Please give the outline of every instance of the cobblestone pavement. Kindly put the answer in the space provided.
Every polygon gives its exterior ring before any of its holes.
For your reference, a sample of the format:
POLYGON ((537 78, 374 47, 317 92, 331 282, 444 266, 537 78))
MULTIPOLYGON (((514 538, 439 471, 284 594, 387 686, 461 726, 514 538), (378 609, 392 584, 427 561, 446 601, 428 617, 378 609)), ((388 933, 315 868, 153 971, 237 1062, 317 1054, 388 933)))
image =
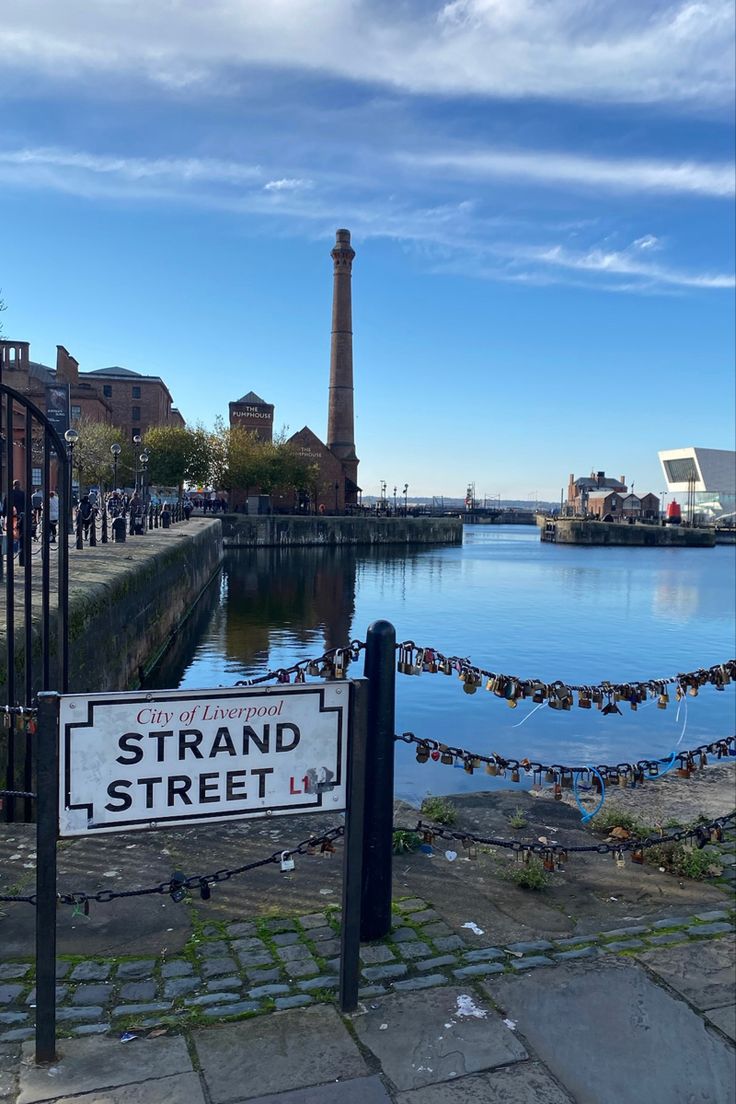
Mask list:
MULTIPOLYGON (((71 956, 58 958, 57 1014, 59 1035, 89 1035, 166 1026, 180 1030, 191 1025, 332 1001, 339 983, 339 910, 330 910, 296 917, 204 925, 178 956, 153 958, 83 959, 71 956)), ((712 939, 734 932, 734 910, 710 910, 691 916, 671 916, 648 926, 636 925, 554 941, 537 940, 492 947, 480 932, 472 950, 426 901, 412 897, 395 903, 392 930, 387 939, 361 946, 361 999, 483 979, 492 975, 515 974, 579 959, 652 950, 659 947, 712 939)), ((34 967, 30 961, 7 961, 0 964, 0 1044, 32 1038, 35 1006, 34 967)))

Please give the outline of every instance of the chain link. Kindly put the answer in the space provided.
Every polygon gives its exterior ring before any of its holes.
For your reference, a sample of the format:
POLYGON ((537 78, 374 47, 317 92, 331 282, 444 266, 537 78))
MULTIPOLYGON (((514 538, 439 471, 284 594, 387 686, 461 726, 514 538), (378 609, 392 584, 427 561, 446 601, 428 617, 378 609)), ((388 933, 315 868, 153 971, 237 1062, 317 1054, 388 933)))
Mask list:
POLYGON ((366 646, 365 642, 355 639, 346 645, 328 650, 318 657, 299 661, 291 666, 278 668, 256 677, 237 681, 234 686, 254 686, 272 680, 282 683, 289 683, 293 674, 295 683, 305 682, 307 675, 330 679, 346 677, 349 664, 358 660, 361 652, 366 646))
POLYGON ((37 799, 37 794, 26 791, 12 790, 0 789, 0 799, 7 798, 20 798, 37 799))
POLYGON ((623 683, 605 680, 594 684, 571 684, 559 680, 552 682, 494 672, 471 663, 469 658, 446 654, 435 648, 421 647, 410 639, 396 645, 398 655, 397 670, 401 674, 418 675, 424 672, 432 673, 457 674, 467 693, 473 693, 485 683, 485 689, 504 699, 513 709, 522 698, 538 704, 546 703, 551 709, 570 710, 574 702, 574 694, 578 694, 578 706, 591 709, 593 705, 606 714, 621 713, 618 702, 628 703, 633 711, 650 698, 657 698, 659 707, 666 708, 669 701, 668 686, 675 686, 675 698, 679 701, 686 695, 697 696, 699 688, 709 684, 722 691, 736 678, 736 658, 717 665, 671 676, 623 683))
POLYGON ((533 854, 554 855, 573 853, 587 853, 608 854, 629 851, 640 851, 669 842, 679 842, 688 838, 698 838, 708 843, 711 831, 722 830, 736 820, 736 813, 731 813, 694 827, 638 839, 631 838, 613 843, 602 843, 595 845, 565 845, 556 841, 546 843, 536 842, 523 842, 499 838, 478 836, 466 831, 451 831, 446 828, 419 820, 414 827, 395 827, 394 830, 426 835, 427 842, 432 842, 429 837, 461 842, 466 845, 479 844, 533 854))
MULTIPOLYGON (((509 758, 494 753, 487 755, 448 745, 433 739, 419 737, 410 731, 395 736, 396 741, 417 745, 417 760, 424 763, 430 759, 452 767, 460 760, 465 771, 471 774, 484 763, 489 774, 505 776, 506 772, 511 772, 511 782, 520 782, 522 773, 538 781, 544 776, 546 781, 553 782, 564 786, 571 782, 573 775, 591 778, 596 784, 595 771, 607 782, 634 786, 658 777, 660 768, 670 763, 672 756, 612 764, 583 765, 545 764, 536 760, 509 758)), ((695 770, 708 765, 707 755, 716 755, 718 759, 736 756, 736 736, 730 736, 677 753, 673 753, 679 775, 689 777, 695 770)))

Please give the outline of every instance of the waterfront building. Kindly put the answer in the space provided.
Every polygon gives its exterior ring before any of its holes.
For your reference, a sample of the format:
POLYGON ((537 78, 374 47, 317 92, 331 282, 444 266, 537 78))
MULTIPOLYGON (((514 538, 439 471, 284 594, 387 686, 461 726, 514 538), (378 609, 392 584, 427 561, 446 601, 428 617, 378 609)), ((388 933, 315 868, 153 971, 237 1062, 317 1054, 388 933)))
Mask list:
POLYGON ((164 425, 184 425, 184 418, 174 406, 169 389, 160 376, 145 375, 120 367, 103 368, 89 372, 81 372, 77 360, 61 345, 57 346, 56 368, 30 360, 29 342, 4 340, 0 344, 0 376, 3 382, 32 399, 44 412, 57 414, 53 421, 62 432, 81 417, 103 422, 120 429, 128 440, 152 427, 164 425))
POLYGON ((567 494, 566 513, 578 516, 584 516, 590 512, 589 499, 591 492, 614 491, 620 494, 625 494, 628 489, 623 475, 618 479, 606 476, 604 471, 592 472, 589 477, 575 477, 572 472, 569 477, 567 494))
POLYGON ((736 451, 695 447, 686 447, 659 451, 658 455, 667 485, 667 492, 680 496, 683 516, 687 520, 717 521, 721 518, 734 520, 736 509, 736 451))

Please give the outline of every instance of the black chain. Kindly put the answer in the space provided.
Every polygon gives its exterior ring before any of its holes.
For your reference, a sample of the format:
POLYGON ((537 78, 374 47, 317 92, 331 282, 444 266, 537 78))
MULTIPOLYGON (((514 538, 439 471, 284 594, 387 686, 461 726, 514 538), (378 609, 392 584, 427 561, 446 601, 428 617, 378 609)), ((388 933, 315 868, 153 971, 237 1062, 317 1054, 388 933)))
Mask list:
POLYGON ((15 790, 0 789, 0 799, 5 798, 21 798, 36 799, 38 795, 32 792, 15 790))
MULTIPOLYGON (((458 760, 462 762, 464 770, 470 774, 485 763, 488 774, 505 776, 506 772, 510 772, 512 782, 519 782, 523 773, 538 781, 544 780, 565 786, 572 783, 573 774, 598 781, 596 771, 606 783, 636 785, 657 778, 662 767, 669 764, 671 756, 654 759, 642 759, 635 762, 574 766, 557 763, 544 764, 535 760, 508 758, 494 753, 487 755, 448 745, 433 739, 421 738, 410 732, 395 736, 394 740, 417 745, 417 760, 424 763, 430 759, 452 767, 458 760)), ((674 759, 678 764, 677 771, 680 776, 689 776, 697 769, 708 765, 707 755, 717 755, 718 759, 736 755, 736 736, 729 736, 675 754, 674 759)))
POLYGON ((327 650, 321 656, 306 660, 301 660, 291 666, 279 668, 257 677, 237 681, 234 686, 253 686, 272 680, 282 683, 290 683, 292 674, 296 683, 305 683, 307 675, 330 679, 346 677, 350 663, 359 660, 360 652, 366 648, 365 642, 355 639, 347 645, 327 650))
POLYGON ((548 843, 528 842, 491 837, 478 836, 466 831, 455 831, 420 820, 412 827, 395 827, 394 830, 424 835, 428 842, 437 837, 470 845, 481 844, 529 854, 555 855, 571 853, 587 853, 608 854, 629 851, 638 852, 654 846, 696 837, 704 843, 709 842, 711 832, 717 832, 729 826, 736 818, 736 813, 732 813, 690 828, 638 839, 631 838, 613 843, 570 846, 554 841, 548 843))
MULTIPOLYGON (((344 835, 345 826, 336 826, 322 833, 308 837, 292 848, 280 848, 267 857, 243 865, 234 869, 224 868, 203 876, 199 874, 184 878, 172 878, 152 886, 130 890, 102 890, 96 893, 88 893, 84 891, 57 893, 57 903, 78 906, 86 906, 90 903, 107 903, 119 899, 177 892, 183 889, 202 889, 228 880, 235 876, 281 861, 284 856, 303 855, 314 852, 317 847, 330 844, 344 835)), ((22 896, 0 896, 0 902, 23 902, 36 905, 37 901, 36 894, 22 896)), ((333 850, 328 845, 324 851, 333 850)))
POLYGON ((700 687, 709 684, 722 691, 736 676, 736 658, 714 666, 666 677, 622 683, 605 680, 594 684, 569 684, 560 680, 549 682, 489 671, 472 663, 469 658, 445 654, 435 648, 419 647, 412 639, 397 644, 398 660, 397 669, 400 674, 417 675, 423 672, 451 674, 456 673, 469 693, 474 693, 484 682, 487 690, 504 699, 513 707, 524 698, 539 704, 544 702, 552 708, 566 710, 572 708, 574 692, 579 695, 578 704, 585 709, 595 705, 606 714, 621 712, 617 703, 621 700, 635 709, 650 697, 658 697, 660 707, 665 708, 669 700, 667 687, 675 685, 677 701, 686 695, 696 696, 700 687))

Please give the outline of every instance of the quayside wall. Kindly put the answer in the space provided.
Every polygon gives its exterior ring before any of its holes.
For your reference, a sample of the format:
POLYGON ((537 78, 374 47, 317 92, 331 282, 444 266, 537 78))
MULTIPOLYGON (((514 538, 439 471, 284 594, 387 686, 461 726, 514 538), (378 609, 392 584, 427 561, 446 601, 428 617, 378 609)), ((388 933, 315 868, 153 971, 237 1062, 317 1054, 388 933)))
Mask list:
POLYGON ((674 526, 662 526, 639 524, 626 524, 570 518, 549 519, 541 534, 541 539, 548 542, 597 546, 698 547, 714 547, 714 531, 674 526))
POLYGON ((461 518, 426 518, 255 516, 228 514, 222 518, 223 542, 225 548, 328 545, 462 544, 463 524, 461 518))
MULTIPOLYGON (((320 547, 445 544, 462 542, 463 525, 461 519, 367 518, 292 518, 229 515, 214 517, 194 517, 167 530, 155 529, 142 536, 128 537, 126 541, 76 549, 70 541, 69 618, 69 692, 119 691, 136 687, 167 650, 221 566, 225 548, 282 548, 292 546, 316 546, 320 547)), ((22 627, 22 593, 18 592, 16 604, 16 685, 23 686, 24 646, 22 627)), ((40 593, 34 593, 32 615, 33 672, 40 673, 40 593)), ((4 669, 5 648, 0 649, 0 705, 7 700, 7 673, 4 669)), ((58 670, 54 615, 49 644, 52 673, 58 670)), ((0 638, 4 633, 0 608, 0 638)))

